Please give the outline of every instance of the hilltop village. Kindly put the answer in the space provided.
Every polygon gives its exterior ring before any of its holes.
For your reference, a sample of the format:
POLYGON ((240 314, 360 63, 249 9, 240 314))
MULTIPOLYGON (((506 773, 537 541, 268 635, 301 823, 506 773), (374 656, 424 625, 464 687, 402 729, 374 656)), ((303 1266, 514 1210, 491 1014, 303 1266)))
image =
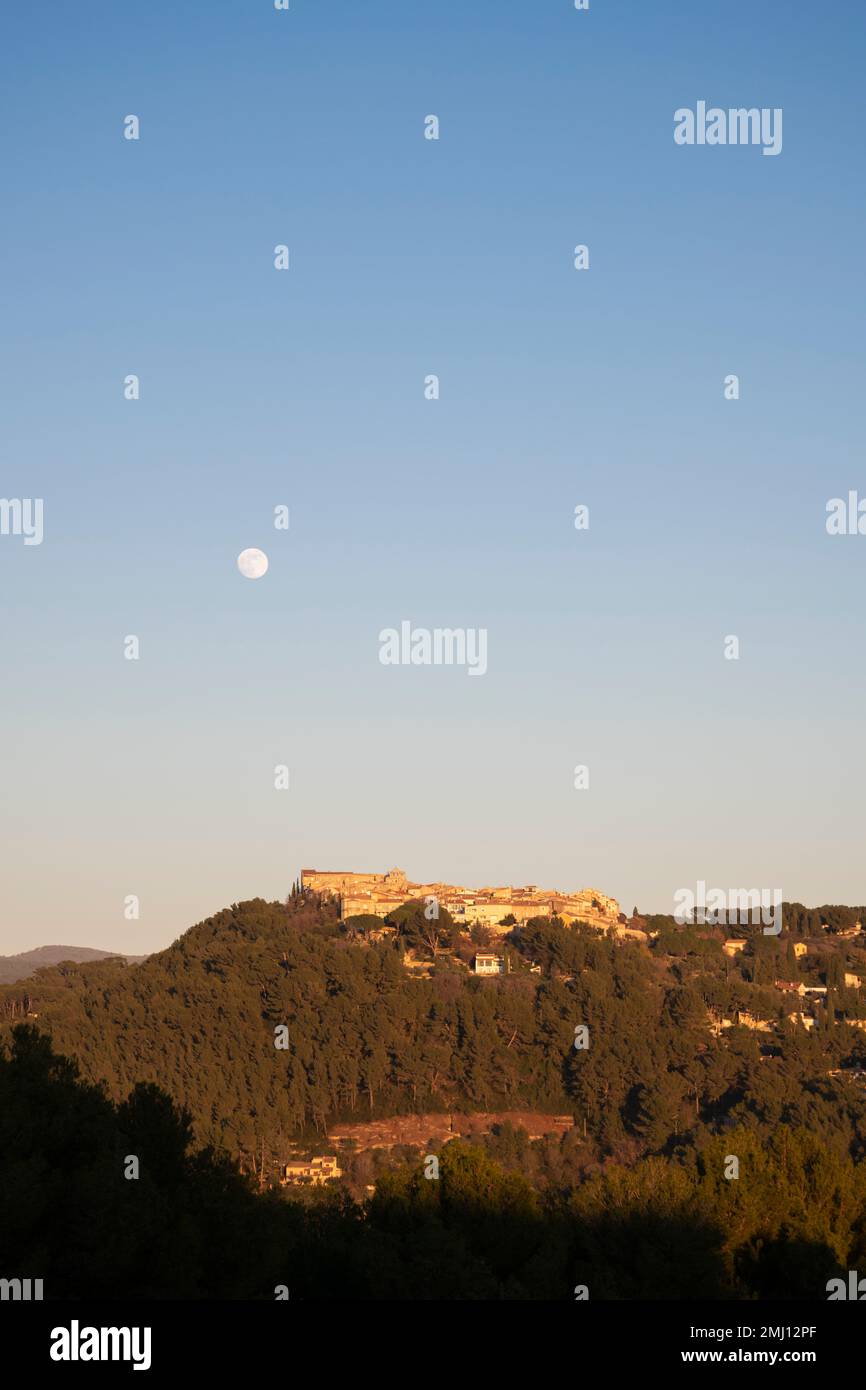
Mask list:
MULTIPOLYGON (((519 965, 540 974, 543 966, 525 961, 527 930, 543 928, 546 920, 552 932, 579 927, 616 942, 638 942, 681 981, 708 971, 714 953, 737 965, 733 973, 747 988, 747 994, 733 992, 730 966, 725 971, 726 990, 721 1000, 706 993, 707 1025, 713 1036, 735 1026, 772 1034, 784 1020, 808 1031, 829 1018, 825 1008, 839 996, 847 1023, 866 1031, 860 994, 866 975, 866 942, 858 908, 807 909, 793 904, 793 930, 781 938, 764 936, 757 921, 743 934, 724 927, 685 927, 666 915, 625 917, 616 900, 592 888, 566 893, 535 886, 470 888, 438 882, 411 882, 401 868, 382 873, 302 869, 299 884, 301 894, 337 904, 340 921, 352 937, 373 944, 401 934, 404 946, 403 963, 408 972, 428 977, 437 956, 448 956, 482 976, 506 974, 519 965), (457 935, 437 931, 437 924, 444 912, 457 935), (407 910, 414 906, 416 931, 407 931, 407 910), (416 930, 422 918, 429 919, 429 932, 416 930)), ((570 972, 553 971, 566 981, 570 972)))
MULTIPOLYGON (((353 939, 373 944, 399 935, 403 943, 403 963, 408 973, 428 979, 438 957, 449 957, 478 976, 502 975, 521 968, 542 974, 537 951, 534 965, 527 961, 528 936, 547 929, 548 935, 577 927, 614 942, 634 942, 646 949, 646 960, 681 982, 701 979, 706 1007, 706 1027, 714 1037, 735 1026, 772 1035, 786 1022, 807 1031, 831 1024, 840 1005, 842 1018, 852 1027, 866 1032, 866 1005, 861 994, 866 976, 866 941, 858 908, 809 908, 789 904, 785 937, 764 936, 757 919, 743 931, 723 926, 685 927, 668 915, 624 915, 615 899, 591 888, 567 893, 535 886, 470 888, 439 882, 411 882, 400 868, 383 873, 301 870, 300 892, 338 905, 340 921, 353 939), (719 973, 713 959, 725 960, 724 986, 717 991, 706 987, 708 978, 719 973), (435 926, 444 911, 454 931, 438 933, 435 926), (414 932, 408 930, 407 911, 416 903, 414 932), (428 932, 417 930, 422 917, 430 919, 428 932)), ((555 950, 543 970, 568 982, 574 975, 554 966, 555 950)))
POLYGON ((474 889, 437 882, 422 883, 410 882, 402 870, 395 868, 383 874, 303 869, 301 873, 301 889, 339 900, 341 920, 368 914, 383 918, 410 900, 422 900, 445 909, 459 926, 485 926, 495 933, 507 934, 512 927, 538 917, 557 917, 566 924, 582 921, 605 930, 623 926, 625 921, 616 900, 594 889, 585 889, 571 893, 537 888, 534 884, 521 887, 487 887, 474 889))

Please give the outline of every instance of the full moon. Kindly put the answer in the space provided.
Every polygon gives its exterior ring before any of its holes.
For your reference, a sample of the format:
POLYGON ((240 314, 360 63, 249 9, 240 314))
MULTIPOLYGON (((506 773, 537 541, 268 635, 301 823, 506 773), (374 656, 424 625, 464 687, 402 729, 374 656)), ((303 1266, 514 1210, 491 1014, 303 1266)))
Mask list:
POLYGON ((238 569, 243 576, 249 579, 257 579, 263 576, 268 569, 268 558, 264 552, 256 548, 250 548, 241 552, 237 560, 238 569))

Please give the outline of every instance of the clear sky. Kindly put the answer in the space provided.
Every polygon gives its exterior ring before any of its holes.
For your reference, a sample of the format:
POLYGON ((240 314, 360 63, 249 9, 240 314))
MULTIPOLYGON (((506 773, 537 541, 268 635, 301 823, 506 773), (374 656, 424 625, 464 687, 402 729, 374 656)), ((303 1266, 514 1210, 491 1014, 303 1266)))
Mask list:
POLYGON ((682 885, 773 886, 806 903, 864 902, 864 536, 827 536, 826 501, 866 487, 863 442, 865 8, 858 0, 596 1, 582 14, 567 0, 292 0, 289 13, 264 0, 151 0, 147 3, 7 6, 2 19, 2 496, 44 499, 44 543, 0 535, 3 676, 0 953, 62 942, 144 953, 234 900, 284 896, 301 867, 405 871, 413 878, 600 888, 630 907, 669 912, 682 885), (488 629, 488 671, 381 665, 378 633, 406 619, 415 625, 488 629), (783 108, 783 151, 674 144, 674 110, 707 105, 783 108), (270 556, 268 575, 253 582, 237 573, 237 553, 254 545, 270 556), (573 269, 575 244, 589 246, 590 270, 573 269), (574 790, 574 765, 589 765, 590 789, 574 790), (290 270, 274 270, 275 245, 289 245, 290 270), (589 531, 573 528, 575 505, 590 506, 589 531), (140 117, 140 140, 123 139, 126 115, 140 117), (740 376, 740 400, 724 399, 726 375, 740 376), (139 637, 140 660, 124 660, 124 637, 139 637), (275 765, 289 766, 289 791, 274 789, 275 765), (140 376, 140 400, 123 398, 127 375, 140 376), (427 375, 440 376, 440 400, 424 399, 427 375), (726 635, 739 636, 740 660, 724 659, 726 635), (277 505, 291 508, 288 532, 273 527, 277 505), (140 897, 140 919, 124 919, 124 898, 140 897), (429 114, 440 119, 439 141, 423 138, 429 114))

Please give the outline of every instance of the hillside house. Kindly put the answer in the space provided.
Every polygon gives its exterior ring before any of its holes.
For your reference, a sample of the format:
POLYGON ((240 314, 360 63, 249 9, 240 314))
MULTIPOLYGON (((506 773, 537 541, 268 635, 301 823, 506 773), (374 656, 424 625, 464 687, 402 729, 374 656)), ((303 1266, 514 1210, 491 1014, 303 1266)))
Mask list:
POLYGON ((617 924, 610 927, 610 934, 619 940, 631 940, 647 944, 649 939, 647 933, 640 929, 627 926, 623 924, 617 924))
POLYGON ((770 1032, 772 1026, 770 1020, 760 1019, 747 1010, 740 1010, 735 1012, 735 1020, 738 1025, 755 1031, 770 1032))
POLYGON ((713 1036, 719 1037, 722 1031, 733 1026, 733 1022, 731 1018, 722 1015, 715 1010, 710 1009, 708 1012, 708 1022, 709 1030, 713 1036))
POLYGON ((302 1185, 319 1186, 324 1185, 327 1181, 341 1177, 342 1173, 336 1156, 326 1155, 308 1160, 293 1162, 282 1166, 280 1173, 280 1185, 302 1185))
POLYGON ((474 959, 473 968, 475 974, 484 976, 499 975, 505 973, 506 965, 504 957, 495 954, 477 953, 474 959))
POLYGON ((786 1017, 795 1025, 800 1024, 808 1031, 815 1027, 815 1020, 812 1016, 805 1015, 800 1012, 793 1012, 786 1017))

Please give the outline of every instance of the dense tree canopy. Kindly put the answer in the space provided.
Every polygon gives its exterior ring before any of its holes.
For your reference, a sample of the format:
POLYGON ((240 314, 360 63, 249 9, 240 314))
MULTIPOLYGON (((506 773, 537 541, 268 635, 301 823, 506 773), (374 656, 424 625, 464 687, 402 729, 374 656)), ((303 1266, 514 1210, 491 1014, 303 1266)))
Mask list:
POLYGON ((824 1299, 828 1279, 863 1262, 866 1200, 863 1170, 845 1154, 830 1150, 805 1128, 778 1130, 767 1144, 753 1127, 728 1130, 681 1159, 648 1157, 629 1167, 608 1166, 578 1184, 538 1188, 520 1171, 531 1149, 523 1132, 502 1131, 483 1149, 454 1140, 441 1151, 437 1175, 416 1159, 381 1176, 371 1201, 358 1205, 341 1193, 320 1192, 304 1203, 253 1192, 229 1159, 192 1146, 190 1122, 155 1086, 140 1085, 119 1105, 78 1076, 75 1064, 55 1054, 33 1027, 18 1025, 0 1059, 0 1236, 5 1274, 42 1278, 46 1297, 274 1298, 279 1287, 296 1299, 574 1299, 576 1289, 595 1299, 794 1297, 824 1299), (730 1156, 738 1158, 739 1176, 730 1179, 730 1156), (135 1179, 128 1176, 131 1156, 140 1165, 135 1179))
POLYGON ((478 979, 464 966, 475 948, 445 913, 430 922, 419 903, 392 914, 397 932, 370 943, 371 922, 340 924, 335 906, 295 894, 287 905, 257 900, 234 906, 193 928, 166 950, 136 965, 117 960, 56 967, 0 991, 0 1038, 28 1011, 90 1082, 103 1082, 112 1101, 123 1102, 137 1083, 153 1083, 189 1114, 194 1140, 245 1158, 282 1156, 290 1139, 321 1137, 336 1120, 360 1121, 404 1113, 535 1110, 574 1116, 582 1165, 697 1149, 710 1137, 737 1123, 768 1136, 779 1124, 807 1126, 835 1151, 861 1158, 866 1140, 866 1099, 853 1071, 866 1057, 864 1035, 843 1023, 863 1012, 856 990, 843 985, 848 958, 827 930, 799 960, 788 942, 747 928, 748 948, 733 961, 718 949, 724 930, 679 929, 684 951, 673 955, 662 948, 673 922, 665 918, 651 947, 605 939, 590 929, 541 918, 511 931, 505 948, 512 970, 493 979, 478 979), (794 1006, 777 985, 778 978, 829 988, 812 1034, 786 1020, 794 1006), (772 1033, 714 1026, 742 1015, 771 1020, 772 1033), (405 949, 412 944, 428 966, 426 978, 415 978, 404 966, 405 949), (577 1029, 586 1029, 587 1047, 575 1047, 577 1029))

